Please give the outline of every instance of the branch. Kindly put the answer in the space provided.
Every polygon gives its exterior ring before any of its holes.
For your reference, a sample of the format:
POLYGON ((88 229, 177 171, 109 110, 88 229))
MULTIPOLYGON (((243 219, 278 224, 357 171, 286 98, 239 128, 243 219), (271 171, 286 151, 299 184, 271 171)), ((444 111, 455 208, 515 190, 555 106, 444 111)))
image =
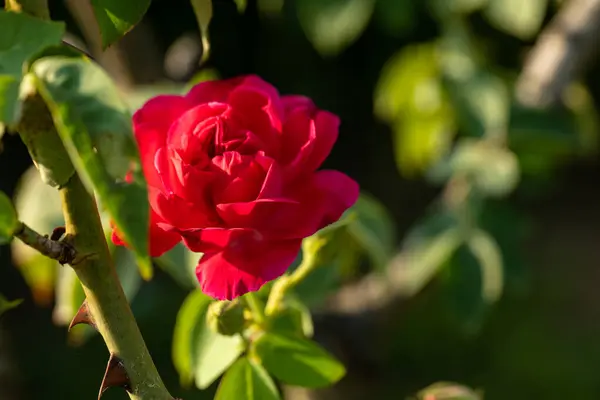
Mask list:
POLYGON ((25 224, 21 222, 21 226, 17 230, 14 235, 27 245, 35 249, 42 254, 50 258, 58 261, 61 265, 66 264, 73 264, 77 256, 77 253, 73 247, 65 241, 54 240, 46 235, 42 235, 38 233, 25 224))
POLYGON ((539 108, 551 106, 558 103, 564 90, 577 76, 581 71, 588 60, 594 55, 598 48, 598 40, 600 33, 600 0, 572 0, 563 7, 549 25, 540 35, 538 40, 527 59, 516 86, 517 99, 526 106, 539 108))

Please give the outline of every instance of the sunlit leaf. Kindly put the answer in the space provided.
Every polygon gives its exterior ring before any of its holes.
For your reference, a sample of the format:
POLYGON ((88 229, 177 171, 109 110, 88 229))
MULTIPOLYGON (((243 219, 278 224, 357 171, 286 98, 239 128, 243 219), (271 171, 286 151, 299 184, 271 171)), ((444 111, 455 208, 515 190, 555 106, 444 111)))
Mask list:
POLYGON ((202 41, 202 61, 206 60, 209 54, 210 50, 210 44, 208 36, 208 31, 209 25, 213 15, 213 9, 212 0, 190 0, 195 13, 198 24, 200 30, 202 41))
POLYGON ((529 0, 524 2, 519 0, 489 0, 489 4, 484 13, 490 22, 500 29, 521 39, 530 39, 539 31, 545 16, 548 4, 548 0, 529 0))
POLYGON ((520 171, 517 158, 509 149, 497 147, 492 143, 488 143, 484 141, 480 141, 465 139, 458 144, 452 156, 451 163, 451 169, 452 173, 469 178, 476 187, 479 190, 484 194, 493 197, 502 197, 507 195, 514 190, 518 183, 520 178, 520 171))
POLYGON ((223 378, 216 393, 215 400, 277 400, 281 398, 275 384, 269 375, 260 364, 254 362, 244 357, 235 362, 229 369, 223 378))
MULTIPOLYGON (((60 197, 58 191, 42 182, 38 169, 32 166, 22 175, 15 193, 15 207, 21 220, 33 229, 41 233, 50 233, 55 227, 64 226, 64 220, 62 212, 60 197)), ((32 292, 34 300, 38 305, 48 305, 52 302, 54 291, 54 284, 59 266, 56 261, 45 256, 18 240, 14 240, 11 244, 12 261, 19 268, 32 292)))
POLYGON ((93 9, 100 28, 103 49, 113 44, 133 28, 136 24, 140 22, 150 6, 151 0, 129 0, 125 1, 119 0, 91 0, 93 9))
POLYGON ((193 356, 195 343, 195 335, 201 325, 204 324, 206 311, 212 299, 205 295, 199 290, 195 290, 189 294, 183 303, 178 313, 174 331, 172 355, 174 364, 180 376, 180 379, 183 385, 189 385, 193 382, 194 376, 193 366, 194 362, 193 356))
POLYGON ((268 372, 283 382, 292 385, 315 388, 328 386, 340 380, 345 374, 345 369, 343 365, 325 350, 312 341, 295 337, 271 333, 265 333, 252 343, 253 353, 260 359, 262 364, 268 372))
POLYGON ((374 111, 379 118, 391 124, 394 134, 394 149, 396 161, 402 174, 410 176, 427 169, 441 157, 447 150, 455 132, 453 112, 448 101, 448 97, 442 84, 440 62, 437 47, 433 44, 425 44, 405 48, 386 63, 376 88, 374 98, 375 107, 374 111))
POLYGON ((8 243, 12 238, 15 231, 19 226, 19 222, 16 211, 10 199, 7 195, 0 191, 0 245, 8 243))
POLYGON ((482 136, 487 133, 501 133, 506 130, 509 117, 510 99, 508 90, 501 79, 482 68, 465 76, 454 78, 448 78, 447 83, 448 89, 462 126, 466 132, 473 136, 482 136))
POLYGON ((37 60, 31 68, 34 72, 36 85, 49 107, 56 127, 75 167, 89 190, 94 190, 112 217, 124 239, 136 253, 142 277, 149 279, 152 275, 152 268, 148 253, 148 227, 149 209, 146 185, 142 174, 137 150, 131 129, 131 119, 126 105, 120 98, 110 79, 102 69, 85 58, 78 59, 54 57, 37 60), (129 171, 133 171, 133 183, 127 184, 122 180, 129 171))
POLYGON ((18 104, 19 90, 25 63, 33 56, 46 47, 60 43, 65 28, 63 23, 46 21, 20 13, 7 12, 0 10, 0 122, 9 125, 17 122, 20 109, 18 104))
POLYGON ((374 9, 375 0, 303 0, 296 2, 297 14, 304 32, 313 45, 322 55, 331 56, 337 55, 359 38, 369 23, 374 9))
POLYGON ((204 389, 211 385, 219 376, 229 368, 242 353, 244 348, 242 339, 239 335, 233 336, 225 336, 211 330, 204 319, 194 334, 194 356, 193 363, 195 383, 198 388, 204 389))
POLYGON ((16 307, 21 304, 23 300, 21 299, 14 300, 10 301, 5 298, 1 293, 0 296, 0 317, 5 312, 16 307))
POLYGON ((204 389, 211 385, 228 367, 232 365, 243 351, 241 336, 225 336, 211 330, 206 322, 206 311, 213 300, 198 290, 194 290, 186 299, 178 313, 173 342, 173 358, 175 366, 179 373, 182 384, 188 385, 194 382, 198 388, 204 389))

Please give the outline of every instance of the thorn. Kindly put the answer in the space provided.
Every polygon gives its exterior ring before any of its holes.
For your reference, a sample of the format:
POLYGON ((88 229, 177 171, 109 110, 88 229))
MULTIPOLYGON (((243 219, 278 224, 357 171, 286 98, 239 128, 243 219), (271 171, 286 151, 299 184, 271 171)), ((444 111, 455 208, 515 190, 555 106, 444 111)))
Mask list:
POLYGON ((98 398, 100 400, 104 392, 111 387, 123 387, 126 391, 131 392, 130 381, 122 361, 118 357, 111 353, 107 366, 106 371, 104 375, 99 393, 98 398))
POLYGON ((87 302, 85 299, 84 301, 73 318, 68 328, 69 331, 75 326, 79 324, 86 324, 96 328, 93 318, 88 308, 87 302))
POLYGON ((50 236, 50 239, 54 241, 58 241, 65 233, 66 232, 66 228, 62 226, 55 228, 50 236))

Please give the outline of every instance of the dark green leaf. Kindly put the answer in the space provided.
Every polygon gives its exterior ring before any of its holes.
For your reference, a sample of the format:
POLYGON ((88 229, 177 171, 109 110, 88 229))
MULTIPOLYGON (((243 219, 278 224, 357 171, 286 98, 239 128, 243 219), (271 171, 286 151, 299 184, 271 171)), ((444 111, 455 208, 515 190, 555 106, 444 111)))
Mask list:
POLYGON ((384 269, 394 252, 395 242, 395 229, 393 223, 393 219, 386 208, 375 198, 372 196, 362 193, 357 202, 352 208, 356 216, 354 220, 349 224, 348 229, 351 236, 356 240, 357 244, 365 250, 369 256, 375 268, 380 269, 384 269))
POLYGON ((254 354, 259 358, 268 372, 283 382, 292 385, 315 388, 327 386, 337 382, 345 375, 345 369, 343 365, 325 350, 312 341, 300 338, 271 333, 265 333, 252 343, 254 354))
POLYGON ((158 265, 183 287, 189 289, 194 289, 199 287, 199 284, 195 274, 195 269, 202 254, 192 252, 181 243, 155 260, 158 265))
POLYGON ((269 375, 262 366, 244 357, 235 362, 223 377, 216 394, 215 400, 278 400, 280 397, 275 384, 269 375))
POLYGON ((330 56, 337 55, 359 38, 368 25, 374 9, 375 0, 305 0, 295 2, 300 23, 307 37, 311 42, 316 50, 323 55, 330 56))
POLYGON ((313 333, 313 326, 312 319, 309 308, 298 300, 292 297, 288 296, 285 301, 283 308, 273 315, 270 321, 270 326, 269 330, 276 333, 295 335, 302 337, 312 337, 313 333))
POLYGON ((15 231, 19 226, 19 221, 16 212, 10 199, 7 195, 0 191, 0 244, 5 244, 11 241, 13 235, 15 231))
POLYGON ((106 48, 117 41, 134 27, 138 23, 139 23, 150 6, 151 0, 129 0, 125 1, 119 0, 92 0, 91 3, 100 28, 103 48, 106 48))
POLYGON ((9 125, 17 122, 19 110, 18 104, 19 88, 25 63, 34 55, 46 47, 60 43, 64 30, 64 23, 45 21, 19 13, 7 12, 0 10, 0 121, 9 125))
POLYGON ((194 373, 193 366, 194 362, 193 357, 195 342, 195 335, 200 326, 204 324, 206 311, 212 299, 205 295, 199 290, 195 290, 188 295, 181 307, 178 313, 174 332, 172 353, 174 365, 180 375, 180 379, 183 385, 190 385, 193 381, 194 373))
POLYGON ((394 1, 377 1, 375 7, 375 12, 374 17, 377 26, 383 28, 389 34, 393 36, 400 37, 404 35, 415 27, 418 21, 417 12, 417 1, 413 0, 398 0, 394 1))
POLYGON ((21 304, 23 300, 21 299, 20 299, 9 301, 2 295, 0 293, 0 316, 5 312, 16 307, 21 304))
POLYGON ((503 261, 502 254, 498 244, 494 238, 487 232, 480 230, 475 230, 467 242, 467 244, 470 250, 479 263, 481 272, 482 290, 482 296, 484 300, 491 303, 497 301, 502 293, 504 280, 503 261))
POLYGON ((109 77, 96 65, 84 58, 77 59, 71 58, 50 57, 37 60, 33 65, 36 85, 50 109, 56 127, 75 167, 89 190, 94 189, 116 224, 124 239, 136 253, 142 277, 148 280, 152 275, 152 268, 148 253, 148 227, 149 209, 146 185, 142 174, 137 150, 131 129, 131 119, 126 105, 120 98, 109 77), (130 185, 121 181, 131 169, 135 180, 130 185))
POLYGON ((398 288, 405 296, 410 297, 419 292, 435 275, 450 258, 461 244, 463 239, 456 217, 447 211, 441 210, 425 218, 417 224, 404 240, 402 251, 398 261, 402 267, 399 281, 402 286, 398 288))

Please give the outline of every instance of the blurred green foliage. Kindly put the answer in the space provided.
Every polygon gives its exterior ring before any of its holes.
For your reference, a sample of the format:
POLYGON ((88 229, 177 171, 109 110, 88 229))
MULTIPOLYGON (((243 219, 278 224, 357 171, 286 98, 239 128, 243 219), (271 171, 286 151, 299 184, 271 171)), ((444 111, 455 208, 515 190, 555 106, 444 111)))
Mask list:
MULTIPOLYGON (((245 73, 258 73, 285 93, 303 93, 342 117, 342 134, 327 165, 346 171, 359 180, 365 192, 336 233, 337 257, 308 276, 275 324, 296 339, 313 334, 310 306, 317 309, 337 290, 370 274, 384 275, 400 265, 401 278, 394 288, 407 300, 367 334, 359 330, 344 333, 371 352, 376 367, 353 359, 354 346, 339 342, 334 347, 348 367, 348 376, 337 388, 340 398, 373 398, 479 399, 482 392, 486 399, 597 399, 600 391, 594 367, 599 363, 597 309, 585 310, 598 299, 580 291, 597 283, 593 251, 598 245, 582 246, 580 238, 597 243, 597 200, 592 185, 560 179, 569 169, 588 162, 568 177, 597 174, 598 120, 595 103, 600 96, 600 85, 592 78, 569 87, 561 105, 551 110, 528 109, 514 101, 512 94, 524 51, 557 8, 547 0, 251 0, 245 1, 214 1, 210 26, 210 58, 189 73, 189 80, 172 82, 165 75, 151 84, 124 91, 132 110, 157 93, 182 93, 193 82, 245 73), (554 207, 543 205, 567 190, 577 199, 554 207), (581 208, 583 215, 576 219, 596 229, 591 231, 570 222, 581 208), (550 237, 554 222, 563 236, 550 237), (435 381, 462 382, 429 386, 435 381), (540 239, 531 241, 534 227, 540 239), (366 392, 351 389, 363 385, 366 392)), ((198 291, 193 271, 199 257, 180 246, 156 261, 161 270, 152 282, 142 285, 129 252, 111 247, 121 277, 154 358, 172 393, 187 399, 212 398, 215 380, 228 368, 216 398, 233 398, 241 389, 259 399, 277 398, 277 390, 267 373, 287 379, 328 379, 303 375, 306 364, 326 362, 332 377, 338 375, 339 365, 311 347, 303 360, 291 360, 287 371, 257 365, 250 356, 238 358, 242 352, 239 341, 207 329, 206 314, 210 301, 198 291)), ((4 395, 7 399, 36 398, 52 393, 64 393, 64 398, 84 398, 95 395, 105 361, 101 340, 77 328, 68 335, 49 323, 67 324, 82 300, 81 289, 73 273, 13 242, 12 257, 22 276, 11 273, 6 252, 2 253, 0 292, 12 298, 32 296, 41 309, 28 304, 3 316, 1 329, 14 339, 15 369, 21 378, 20 388, 4 395), (74 351, 65 343, 84 345, 74 351)), ((0 155, 1 189, 13 194, 17 179, 21 179, 15 199, 20 218, 42 233, 62 224, 58 201, 30 170, 26 153, 14 138, 4 138, 7 151, 0 155)), ((191 5, 154 0, 145 21, 156 38, 144 39, 162 55, 180 35, 198 28, 191 5)), ((266 340, 257 350, 266 354, 291 344, 287 337, 266 340)), ((58 3, 52 11, 67 20, 67 30, 78 35, 81 29, 58 3)), ((127 45, 128 59, 136 59, 144 47, 127 45)), ((315 317, 315 335, 328 324, 315 317)), ((120 398, 118 393, 108 392, 105 398, 120 398)), ((118 35, 130 29, 121 23, 118 35)))

